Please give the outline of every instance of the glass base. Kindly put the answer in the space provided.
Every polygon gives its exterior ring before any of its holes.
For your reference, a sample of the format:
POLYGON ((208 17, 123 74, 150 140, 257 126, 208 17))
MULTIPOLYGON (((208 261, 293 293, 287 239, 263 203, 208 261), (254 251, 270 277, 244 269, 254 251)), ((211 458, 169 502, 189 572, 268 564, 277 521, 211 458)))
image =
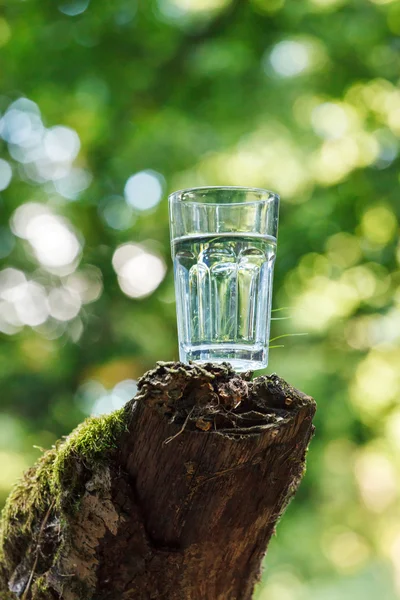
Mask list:
POLYGON ((235 371, 242 372, 263 369, 268 365, 268 348, 260 345, 221 344, 206 344, 190 346, 182 345, 180 348, 180 360, 183 362, 193 361, 200 364, 210 362, 217 363, 227 362, 231 364, 235 371))

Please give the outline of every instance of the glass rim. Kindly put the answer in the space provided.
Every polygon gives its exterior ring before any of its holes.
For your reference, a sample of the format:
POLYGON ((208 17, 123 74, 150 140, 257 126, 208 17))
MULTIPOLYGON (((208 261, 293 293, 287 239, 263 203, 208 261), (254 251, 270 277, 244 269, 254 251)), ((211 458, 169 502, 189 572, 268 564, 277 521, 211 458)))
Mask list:
POLYGON ((168 199, 171 202, 177 201, 182 203, 215 206, 227 206, 240 205, 247 206, 251 204, 258 204, 267 203, 273 201, 280 201, 280 196, 276 192, 263 188, 240 186, 197 186, 199 187, 185 188, 176 191, 169 194, 168 199), (216 202, 202 202, 196 199, 182 200, 181 196, 186 193, 195 192, 202 192, 215 191, 240 191, 258 194, 261 196, 267 196, 255 200, 226 203, 216 202))

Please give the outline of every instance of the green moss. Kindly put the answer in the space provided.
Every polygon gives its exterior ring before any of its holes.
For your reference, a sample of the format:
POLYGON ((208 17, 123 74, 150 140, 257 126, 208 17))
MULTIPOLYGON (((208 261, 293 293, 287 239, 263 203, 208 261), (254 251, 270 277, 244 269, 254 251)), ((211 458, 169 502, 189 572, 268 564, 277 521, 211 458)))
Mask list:
POLYGON ((69 497, 69 502, 72 506, 74 495, 70 493, 71 485, 73 490, 75 485, 83 480, 77 468, 77 462, 81 461, 87 471, 91 471, 94 463, 98 466, 102 459, 106 460, 109 452, 116 447, 116 441, 126 428, 126 410, 122 409, 109 415, 87 419, 63 442, 57 447, 52 467, 52 472, 50 480, 50 491, 57 496, 59 503, 63 503, 60 494, 63 490, 67 490, 69 497))
POLYGON ((35 587, 37 591, 44 592, 48 589, 48 586, 46 581, 44 577, 40 577, 36 579, 35 583, 35 587))
MULTIPOLYGON (((14 488, 8 498, 0 519, 0 600, 8 600, 12 597, 6 591, 5 582, 24 556, 35 535, 39 535, 40 526, 49 508, 56 513, 60 521, 64 522, 63 533, 65 543, 68 527, 68 516, 79 508, 80 499, 85 490, 85 484, 98 466, 109 461, 111 452, 116 448, 120 435, 126 430, 129 411, 128 406, 109 415, 89 418, 76 428, 70 435, 40 457, 35 466, 28 470, 14 488)), ((34 586, 38 593, 33 596, 39 598, 44 590, 45 578, 40 577, 35 579, 34 586)))
POLYGON ((37 577, 32 587, 32 597, 36 600, 44 600, 48 597, 49 587, 47 583, 47 580, 45 576, 37 577))
POLYGON ((38 515, 43 513, 46 508, 51 502, 50 482, 52 477, 52 468, 57 450, 53 449, 44 454, 38 461, 35 466, 27 471, 13 489, 8 498, 2 513, 0 524, 0 560, 6 567, 16 559, 19 552, 19 546, 23 544, 23 538, 29 534, 38 515), (19 538, 20 543, 14 547, 13 540, 19 538))

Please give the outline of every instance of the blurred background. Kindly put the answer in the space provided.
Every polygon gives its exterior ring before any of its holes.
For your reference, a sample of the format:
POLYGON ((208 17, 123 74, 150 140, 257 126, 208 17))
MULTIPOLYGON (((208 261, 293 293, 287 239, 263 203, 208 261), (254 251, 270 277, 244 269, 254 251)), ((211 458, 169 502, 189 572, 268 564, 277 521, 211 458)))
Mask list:
POLYGON ((0 77, 0 258, 0 497, 2 503, 16 478, 47 448, 89 414, 101 414, 119 407, 134 395, 138 378, 158 360, 177 359, 176 323, 166 200, 169 191, 199 185, 245 185, 271 188, 282 196, 274 298, 275 316, 288 318, 274 321, 271 334, 304 333, 308 336, 281 338, 284 347, 271 350, 270 368, 318 400, 317 432, 308 454, 308 472, 271 545, 266 568, 255 596, 258 600, 393 600, 400 597, 400 248, 399 244, 400 2, 388 0, 180 0, 91 2, 87 0, 3 0, 0 21, 1 72, 0 77))

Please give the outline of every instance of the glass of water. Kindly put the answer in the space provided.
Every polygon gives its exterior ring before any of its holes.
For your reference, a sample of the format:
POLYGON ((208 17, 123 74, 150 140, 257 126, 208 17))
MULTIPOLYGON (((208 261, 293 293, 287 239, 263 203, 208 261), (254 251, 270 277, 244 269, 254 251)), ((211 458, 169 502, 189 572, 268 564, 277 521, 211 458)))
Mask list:
POLYGON ((263 189, 235 187, 204 187, 177 191, 169 196, 171 240, 175 282, 180 360, 184 362, 228 362, 238 371, 261 369, 267 366, 272 292, 273 271, 276 252, 279 200, 279 195, 263 189))

